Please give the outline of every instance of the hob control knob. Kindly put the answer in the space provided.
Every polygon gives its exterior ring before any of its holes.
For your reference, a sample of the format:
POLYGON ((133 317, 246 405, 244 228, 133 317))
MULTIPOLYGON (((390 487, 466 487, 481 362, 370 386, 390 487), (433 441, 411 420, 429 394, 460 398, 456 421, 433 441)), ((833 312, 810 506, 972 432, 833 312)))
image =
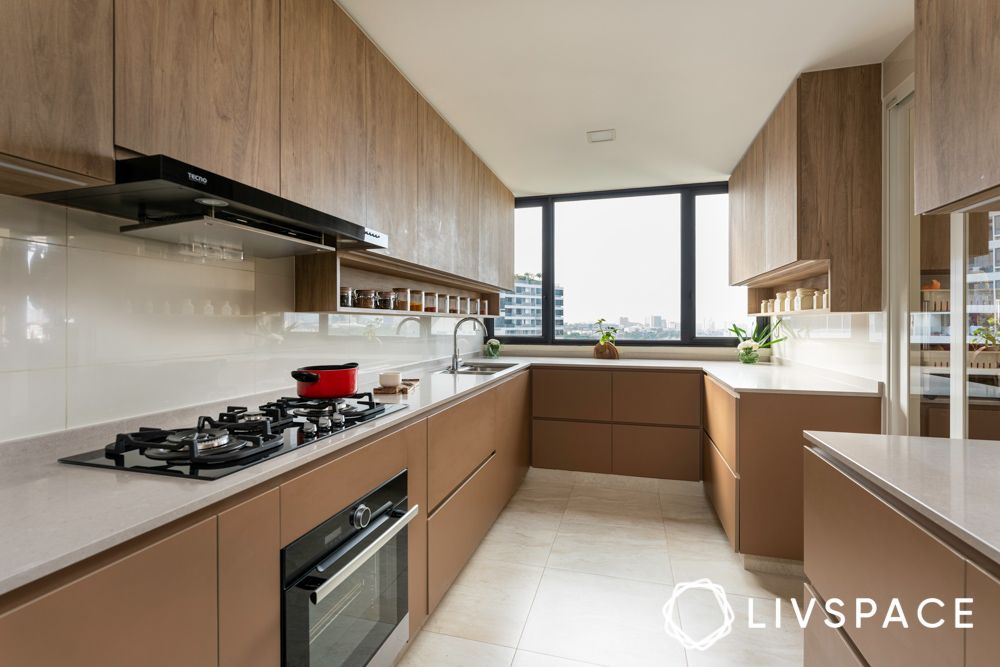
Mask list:
POLYGON ((370 508, 362 503, 354 511, 351 518, 352 525, 356 528, 364 528, 368 526, 372 515, 370 508))

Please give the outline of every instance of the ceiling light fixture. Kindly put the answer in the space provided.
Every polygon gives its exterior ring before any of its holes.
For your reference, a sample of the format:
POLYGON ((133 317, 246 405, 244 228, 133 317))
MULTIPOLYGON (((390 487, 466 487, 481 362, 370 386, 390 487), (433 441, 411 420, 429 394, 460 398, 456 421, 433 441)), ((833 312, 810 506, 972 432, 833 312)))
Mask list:
POLYGON ((586 134, 588 142, 593 143, 612 141, 616 139, 616 133, 615 129, 607 129, 603 130, 588 131, 586 134))

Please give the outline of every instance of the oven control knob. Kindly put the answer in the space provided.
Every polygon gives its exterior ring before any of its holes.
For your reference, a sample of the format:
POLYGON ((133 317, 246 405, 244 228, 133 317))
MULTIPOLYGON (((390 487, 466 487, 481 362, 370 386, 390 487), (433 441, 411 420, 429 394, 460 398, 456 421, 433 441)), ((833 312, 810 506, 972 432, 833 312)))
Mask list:
POLYGON ((370 508, 363 504, 357 507, 352 514, 351 521, 352 525, 356 528, 364 528, 368 526, 371 519, 371 512, 370 508))

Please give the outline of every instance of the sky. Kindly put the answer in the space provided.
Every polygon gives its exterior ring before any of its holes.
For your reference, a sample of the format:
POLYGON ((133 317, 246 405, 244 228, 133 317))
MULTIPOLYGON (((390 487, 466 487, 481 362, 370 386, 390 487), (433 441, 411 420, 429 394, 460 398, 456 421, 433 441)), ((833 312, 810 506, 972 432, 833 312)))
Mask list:
MULTIPOLYGON (((556 284, 565 287, 565 322, 588 322, 602 317, 615 322, 622 316, 641 323, 648 315, 662 315, 668 321, 680 319, 680 194, 669 194, 556 203, 555 211, 556 257, 556 284)), ((697 231, 696 270, 697 282, 696 321, 713 320, 728 327, 729 323, 746 321, 746 289, 728 287, 728 196, 723 194, 699 196, 696 200, 697 231)), ((541 271, 541 208, 516 210, 515 269, 516 273, 541 271)))

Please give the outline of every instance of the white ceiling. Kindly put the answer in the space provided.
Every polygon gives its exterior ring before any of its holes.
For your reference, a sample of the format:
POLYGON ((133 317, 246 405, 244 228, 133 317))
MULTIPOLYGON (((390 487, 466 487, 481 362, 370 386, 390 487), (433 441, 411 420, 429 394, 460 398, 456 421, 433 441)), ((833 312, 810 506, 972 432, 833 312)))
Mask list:
POLYGON ((517 196, 724 180, 788 85, 799 72, 882 61, 913 28, 913 0, 449 0, 340 0, 341 4, 517 196), (615 142, 588 144, 585 131, 616 128, 615 142))

